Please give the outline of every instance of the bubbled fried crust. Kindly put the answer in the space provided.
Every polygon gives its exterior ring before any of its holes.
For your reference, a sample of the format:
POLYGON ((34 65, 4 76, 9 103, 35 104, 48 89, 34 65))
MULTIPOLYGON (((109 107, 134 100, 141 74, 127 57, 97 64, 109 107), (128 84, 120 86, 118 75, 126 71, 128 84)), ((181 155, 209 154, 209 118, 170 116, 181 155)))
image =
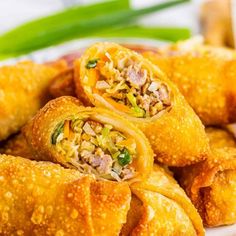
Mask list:
MULTIPOLYGON (((67 162, 66 158, 58 153, 55 147, 51 142, 51 137, 58 124, 68 118, 83 112, 87 112, 94 115, 99 122, 104 123, 103 119, 108 120, 106 123, 111 124, 113 127, 126 135, 133 137, 136 143, 137 149, 137 157, 133 159, 132 165, 135 169, 137 174, 135 179, 146 177, 152 171, 153 163, 153 152, 149 143, 145 136, 137 127, 127 120, 116 114, 111 111, 102 108, 90 107, 86 107, 82 106, 80 101, 73 97, 65 96, 49 101, 36 115, 23 129, 23 133, 34 155, 37 160, 46 160, 61 164, 67 167, 72 167, 67 162)), ((133 182, 133 179, 129 180, 133 182)))
POLYGON ((202 123, 176 87, 160 70, 160 69, 142 56, 132 51, 114 43, 97 43, 86 50, 81 59, 79 65, 79 76, 75 76, 75 80, 79 85, 78 87, 85 100, 87 100, 94 105, 98 107, 105 107, 111 109, 115 112, 124 116, 142 130, 149 140, 156 156, 155 158, 160 162, 172 166, 183 166, 192 164, 204 160, 209 153, 209 144, 202 123), (169 111, 166 111, 156 117, 148 118, 135 118, 117 109, 113 106, 97 99, 92 92, 92 88, 88 85, 87 78, 89 73, 86 68, 86 64, 89 59, 99 57, 100 53, 105 53, 108 49, 125 52, 128 58, 134 58, 143 63, 155 74, 161 82, 165 83, 170 90, 171 96, 171 107, 169 111))
POLYGON ((160 67, 178 87, 181 92, 205 125, 220 125, 234 122, 236 118, 235 109, 236 111, 236 81, 235 76, 236 72, 235 68, 236 62, 236 55, 234 51, 223 48, 211 47, 201 45, 194 49, 186 52, 185 52, 180 49, 173 50, 168 50, 163 53, 144 53, 144 56, 160 67))
POLYGON ((127 218, 127 222, 122 229, 122 235, 196 235, 204 235, 204 231, 201 218, 192 204, 184 192, 176 182, 173 177, 168 174, 165 170, 155 164, 154 170, 150 176, 146 181, 138 182, 131 185, 132 196, 131 207, 127 215, 134 218, 127 218))
POLYGON ((236 148, 231 143, 235 141, 232 135, 222 130, 215 130, 215 136, 213 133, 213 129, 210 129, 209 136, 212 149, 212 155, 205 161, 189 167, 185 167, 178 171, 178 176, 181 185, 185 190, 198 210, 203 220, 205 225, 211 227, 223 225, 232 224, 236 222, 236 203, 235 199, 236 193, 236 148), (219 140, 219 137, 225 141, 219 140))
POLYGON ((30 121, 23 127, 22 132, 26 140, 34 155, 37 160, 46 160, 61 164, 65 161, 63 161, 61 155, 56 154, 56 151, 54 147, 51 143, 51 137, 55 129, 59 123, 63 121, 70 116, 78 113, 78 109, 82 104, 79 100, 73 97, 67 96, 63 96, 50 101, 42 108, 38 112, 31 121, 30 121))
POLYGON ((89 235, 118 235, 121 229, 122 225, 125 221, 130 202, 131 195, 128 185, 124 183, 118 183, 106 181, 102 182, 97 181, 91 176, 83 176, 77 171, 63 168, 58 165, 47 162, 35 162, 18 157, 0 155, 0 168, 1 172, 0 177, 0 195, 1 193, 0 206, 1 211, 0 220, 0 234, 3 235, 89 235), (110 222, 111 228, 106 222, 110 222))
POLYGON ((53 78, 58 72, 58 69, 52 66, 39 65, 29 61, 21 62, 13 66, 4 66, 0 68, 0 127, 1 125, 0 134, 0 140, 6 139, 9 135, 18 131, 37 111, 48 99, 47 89, 50 82, 53 78))

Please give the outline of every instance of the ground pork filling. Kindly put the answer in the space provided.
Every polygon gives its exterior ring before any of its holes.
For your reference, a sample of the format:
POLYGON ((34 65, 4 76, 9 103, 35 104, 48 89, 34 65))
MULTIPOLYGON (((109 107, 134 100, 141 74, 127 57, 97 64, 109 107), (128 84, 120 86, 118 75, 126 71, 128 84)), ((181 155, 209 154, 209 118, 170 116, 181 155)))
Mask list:
POLYGON ((119 181, 132 178, 135 174, 135 169, 130 166, 136 155, 136 144, 134 138, 128 138, 119 131, 115 130, 113 126, 106 124, 105 125, 93 120, 77 118, 79 119, 66 120, 57 126, 51 138, 52 144, 56 146, 57 151, 61 154, 66 157, 67 164, 68 163, 83 173, 92 173, 102 178, 119 181))
POLYGON ((111 98, 117 102, 125 105, 130 108, 133 116, 142 118, 155 116, 160 112, 170 107, 171 106, 170 97, 170 93, 169 89, 166 84, 160 82, 152 72, 151 70, 145 69, 141 62, 135 61, 135 58, 123 58, 119 60, 113 60, 108 53, 106 55, 108 59, 103 65, 104 66, 99 67, 99 60, 98 58, 97 61, 98 64, 93 67, 94 68, 98 66, 99 68, 100 76, 99 80, 96 83, 96 88, 102 93, 104 97, 108 97, 111 98))

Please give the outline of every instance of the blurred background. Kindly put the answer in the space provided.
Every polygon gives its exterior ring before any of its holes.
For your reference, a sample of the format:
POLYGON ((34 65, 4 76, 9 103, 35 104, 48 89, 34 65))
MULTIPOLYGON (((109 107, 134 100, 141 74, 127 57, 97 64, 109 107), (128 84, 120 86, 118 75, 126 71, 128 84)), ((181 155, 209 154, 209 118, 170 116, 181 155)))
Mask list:
MULTIPOLYGON (((53 45, 64 43, 70 40, 99 37, 107 38, 111 37, 128 38, 143 38, 153 40, 171 42, 186 39, 195 35, 202 34, 205 38, 205 42, 213 45, 235 47, 235 43, 236 23, 236 0, 179 0, 181 3, 173 4, 173 6, 162 9, 155 8, 159 3, 178 2, 178 0, 117 0, 121 2, 129 2, 130 7, 128 14, 126 9, 116 9, 115 14, 115 21, 109 13, 110 10, 98 13, 95 6, 94 11, 90 11, 87 18, 78 14, 78 19, 72 19, 77 15, 71 16, 67 14, 67 21, 63 22, 63 15, 52 22, 48 21, 48 16, 61 11, 66 12, 71 9, 90 4, 91 6, 102 0, 42 0, 38 1, 26 0, 11 0, 5 1, 1 0, 0 5, 0 59, 18 56, 53 45), (47 17, 46 21, 40 24, 29 24, 26 28, 18 27, 22 24, 42 17, 47 17), (138 17, 133 14, 130 9, 143 9, 154 5, 154 8, 148 10, 148 14, 138 13, 138 17), (108 22, 101 21, 101 28, 97 20, 97 17, 103 17, 108 22), (91 28, 91 32, 86 28, 86 24, 91 28), (119 19, 124 22, 119 25, 119 19), (108 24, 114 20, 114 24, 108 24), (17 30, 11 30, 18 26, 17 30), (66 31, 69 30, 69 35, 66 31), (56 29, 55 33, 52 32, 56 29), (81 19, 83 24, 81 25, 81 19), (11 31, 9 35, 8 31, 11 31)), ((104 0, 102 2, 106 2, 110 0, 104 0)))

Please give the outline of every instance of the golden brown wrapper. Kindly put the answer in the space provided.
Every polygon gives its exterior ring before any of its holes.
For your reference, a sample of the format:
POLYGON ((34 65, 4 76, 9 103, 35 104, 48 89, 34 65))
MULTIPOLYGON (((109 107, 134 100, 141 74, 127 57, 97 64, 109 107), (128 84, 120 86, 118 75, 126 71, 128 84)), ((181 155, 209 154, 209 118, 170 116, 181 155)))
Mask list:
POLYGON ((205 161, 189 167, 185 167, 177 171, 177 176, 179 179, 181 185, 185 190, 198 210, 206 226, 212 227, 216 226, 232 224, 236 222, 236 146, 235 141, 231 133, 227 133, 227 131, 218 129, 211 128, 206 132, 209 134, 210 142, 212 149, 212 155, 205 161))
POLYGON ((120 114, 140 128, 148 138, 156 155, 156 160, 165 164, 175 166, 183 166, 198 162, 206 158, 209 151, 208 139, 207 138, 202 124, 192 109, 187 103, 174 84, 161 72, 159 68, 155 66, 147 60, 133 51, 113 43, 99 43, 88 48, 79 61, 75 62, 75 80, 77 92, 77 96, 86 104, 92 104, 98 107, 105 107, 115 112, 120 114), (150 118, 136 118, 131 115, 116 102, 106 100, 94 90, 97 74, 99 73, 99 69, 91 69, 86 68, 88 61, 95 58, 103 58, 108 54, 116 60, 116 55, 123 53, 126 58, 134 58, 147 68, 162 82, 169 88, 171 95, 171 108, 150 118))
POLYGON ((0 134, 0 140, 4 140, 12 134, 17 132, 38 110, 41 107, 45 104, 48 99, 48 88, 49 84, 53 78, 58 72, 62 67, 59 62, 55 64, 49 66, 37 64, 29 61, 21 62, 13 66, 4 66, 0 68, 0 127, 1 125, 0 134))
POLYGON ((30 159, 35 159, 33 154, 22 133, 20 133, 13 136, 12 136, 5 141, 0 144, 0 154, 5 154, 14 156, 18 156, 30 159))
POLYGON ((58 165, 47 162, 36 162, 14 156, 0 155, 0 195, 1 193, 0 204, 1 213, 0 220, 0 234, 3 235, 89 235, 118 235, 122 226, 126 220, 126 215, 129 208, 130 200, 131 196, 129 186, 125 183, 119 183, 108 181, 97 181, 91 176, 84 176, 75 170, 65 169, 58 165))
POLYGON ((191 41, 169 46, 158 53, 148 52, 143 53, 143 55, 155 64, 159 66, 177 86, 181 92, 205 125, 220 125, 235 122, 236 112, 236 68, 236 51, 225 48, 220 48, 208 46, 201 44, 197 44, 191 45, 191 41))
POLYGON ((204 235, 204 231, 201 218, 189 199, 171 175, 165 171, 162 167, 155 165, 152 173, 148 179, 144 181, 135 183, 131 185, 132 196, 131 205, 127 218, 127 222, 122 229, 121 236, 130 235, 172 235, 170 236, 179 235, 204 235))
POLYGON ((134 180, 145 177, 151 172, 153 165, 153 152, 147 139, 144 134, 131 123, 120 116, 106 109, 93 107, 84 107, 79 100, 73 97, 65 96, 50 101, 44 106, 28 124, 24 127, 23 132, 28 144, 29 144, 35 156, 39 160, 46 160, 61 164, 70 168, 73 166, 67 162, 67 158, 59 153, 51 141, 52 134, 59 123, 70 117, 86 112, 88 113, 91 119, 94 119, 102 123, 111 124, 114 128, 131 137, 136 141, 137 157, 133 159, 132 166, 137 170, 134 180))

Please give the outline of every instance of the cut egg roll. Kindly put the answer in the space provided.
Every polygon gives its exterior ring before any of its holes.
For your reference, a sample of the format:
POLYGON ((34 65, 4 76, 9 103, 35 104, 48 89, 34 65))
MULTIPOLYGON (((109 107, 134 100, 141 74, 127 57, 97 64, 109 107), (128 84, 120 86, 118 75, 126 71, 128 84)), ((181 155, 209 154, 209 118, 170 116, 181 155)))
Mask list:
POLYGON ((37 162, 18 157, 4 155, 0 155, 0 222, 0 235, 20 235, 29 236, 33 235, 42 236, 48 235, 53 236, 99 235, 118 235, 121 230, 122 226, 126 221, 126 216, 129 208, 131 196, 130 190, 127 183, 121 183, 110 181, 98 181, 92 176, 84 175, 75 170, 70 169, 66 169, 56 164, 48 162, 37 162))
POLYGON ((176 175, 179 180, 181 185, 185 190, 198 210, 206 226, 211 227, 224 225, 228 225, 236 223, 236 144, 233 135, 224 130, 213 128, 208 128, 207 132, 209 136, 212 149, 212 155, 206 160, 193 166, 185 167, 177 171, 176 175))
POLYGON ((75 98, 64 96, 48 102, 24 128, 23 131, 27 141, 36 156, 40 159, 52 161, 61 164, 66 167, 78 169, 82 173, 90 173, 94 174, 99 178, 119 181, 139 179, 145 177, 151 172, 153 165, 153 153, 149 143, 145 135, 130 122, 118 115, 106 109, 93 107, 85 107, 81 105, 80 101, 75 98))
POLYGON ((44 65, 36 64, 27 60, 26 62, 21 62, 15 65, 8 66, 4 66, 0 68, 0 137, 0 141, 5 139, 14 133, 18 132, 23 125, 46 103, 49 98, 48 93, 48 87, 51 81, 62 68, 64 66, 59 62, 48 65, 44 65))
POLYGON ((152 62, 160 67, 177 86, 186 99, 205 125, 217 125, 228 124, 236 121, 236 55, 236 51, 225 48, 220 48, 209 46, 203 44, 191 45, 191 41, 187 41, 176 45, 173 45, 159 53, 149 52, 145 52, 143 55, 152 62))
POLYGON ((165 171, 162 167, 155 165, 152 173, 148 179, 141 182, 132 183, 131 188, 132 196, 131 205, 128 214, 126 223, 123 227, 121 233, 122 236, 135 235, 164 235, 175 236, 184 235, 189 236, 200 235, 204 235, 204 231, 202 221, 200 216, 188 197, 171 175, 165 171))
POLYGON ((75 80, 77 92, 77 96, 86 104, 107 108, 123 116, 142 130, 149 140, 159 162, 172 166, 183 166, 198 162, 206 158, 209 148, 208 141, 202 123, 176 87, 165 75, 159 68, 137 53, 114 43, 97 43, 86 50, 79 61, 75 62, 75 80))

